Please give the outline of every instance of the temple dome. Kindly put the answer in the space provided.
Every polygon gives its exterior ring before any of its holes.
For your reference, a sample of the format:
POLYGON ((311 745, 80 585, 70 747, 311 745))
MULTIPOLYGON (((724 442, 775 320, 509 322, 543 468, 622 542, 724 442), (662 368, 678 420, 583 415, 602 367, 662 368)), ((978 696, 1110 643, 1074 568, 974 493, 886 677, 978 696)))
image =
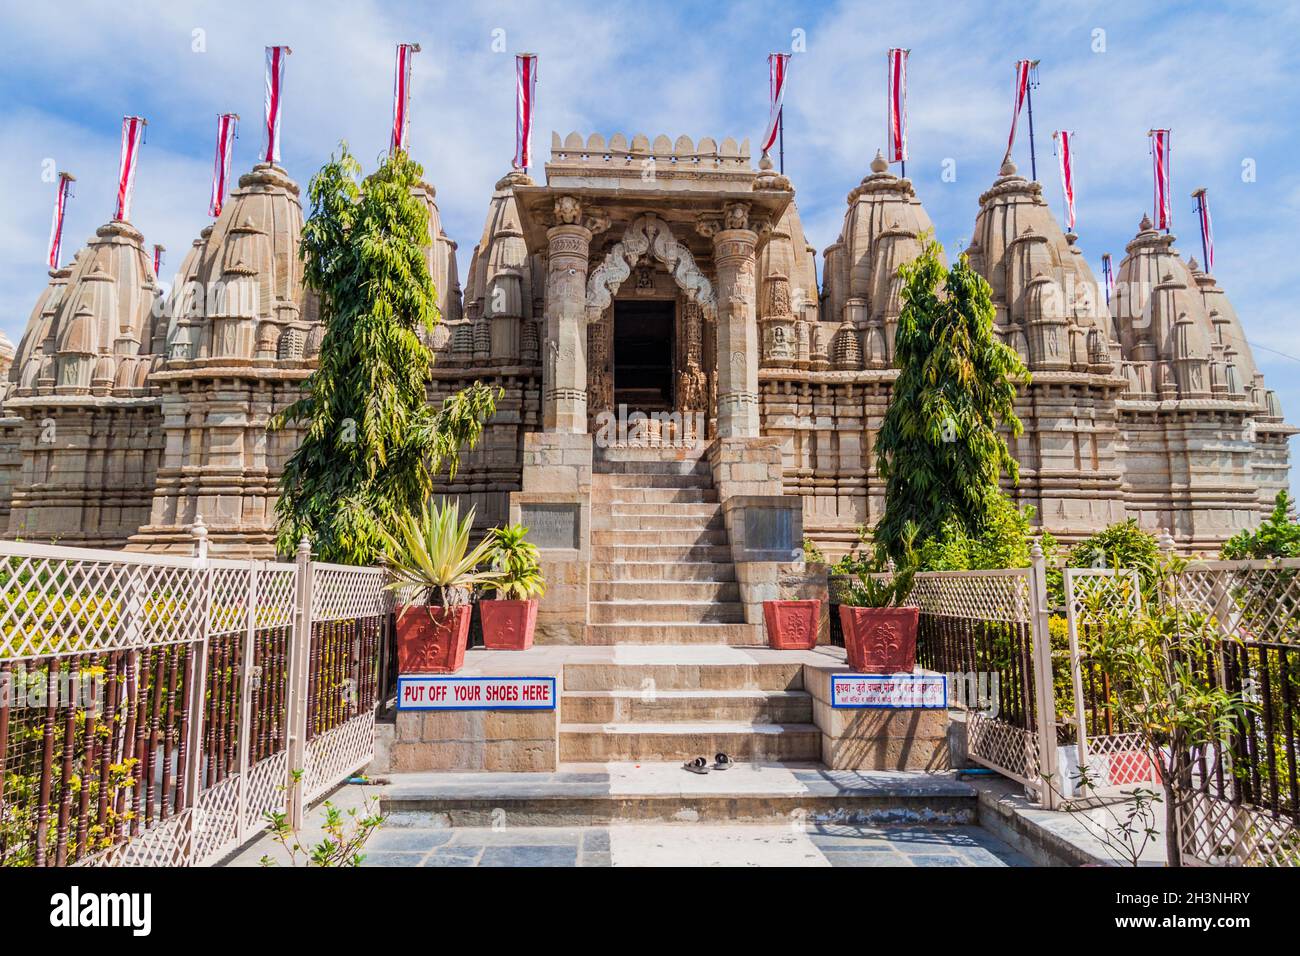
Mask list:
MULTIPOLYGON (((810 331, 819 319, 819 299, 816 274, 815 251, 806 239, 796 205, 792 199, 760 249, 757 262, 758 288, 770 291, 760 297, 758 311, 760 321, 779 315, 789 317, 790 333, 796 340, 790 350, 789 361, 805 368, 809 361, 810 331)), ((765 359, 772 346, 770 342, 764 342, 765 359)))
POLYGON ((827 325, 826 339, 841 335, 843 323, 848 323, 868 343, 868 354, 857 353, 871 367, 882 367, 892 362, 894 334, 900 309, 898 267, 919 255, 922 235, 934 229, 909 180, 894 176, 878 152, 868 175, 847 196, 848 207, 839 239, 825 250, 822 321, 827 325))
POLYGON ((144 248, 142 235, 127 222, 113 221, 100 227, 84 249, 78 251, 71 265, 50 272, 51 280, 35 306, 15 357, 11 378, 18 384, 18 394, 88 394, 93 385, 105 392, 112 387, 118 365, 126 358, 151 350, 157 317, 159 292, 149 256, 144 248))
POLYGON ((459 321, 461 314, 461 291, 458 275, 456 257, 457 244, 449 238, 443 229, 434 186, 421 182, 412 191, 426 206, 429 216, 429 245, 425 251, 426 262, 436 290, 440 322, 454 323, 459 321))
POLYGON ((1173 246, 1176 237, 1159 233, 1145 215, 1134 238, 1126 245, 1126 255, 1118 269, 1112 309, 1117 336, 1130 384, 1129 398, 1207 398, 1218 390, 1213 384, 1226 381, 1221 350, 1210 347, 1217 336, 1195 277, 1173 246))
POLYGON ((1027 363, 1031 369, 1112 372, 1110 321, 1099 286, 1072 235, 1064 234, 1042 195, 1042 186, 1019 175, 1014 163, 1006 161, 993 185, 979 197, 980 206, 968 255, 972 267, 989 281, 996 313, 995 323, 1007 344, 1024 341, 1028 352, 1027 363))
POLYGON ((533 179, 515 170, 499 180, 491 198, 483 231, 471 257, 462 314, 446 322, 446 329, 435 340, 451 351, 447 358, 458 361, 490 357, 499 360, 536 360, 537 355, 522 355, 524 345, 535 338, 518 327, 540 319, 544 284, 544 273, 540 255, 530 257, 513 188, 533 184, 533 179), (493 319, 501 319, 495 330, 489 328, 493 319))
POLYGON ((194 244, 183 262, 169 307, 168 362, 190 361, 219 365, 246 365, 256 358, 274 360, 275 356, 258 353, 259 325, 271 323, 277 340, 290 328, 305 336, 307 328, 317 320, 316 298, 305 290, 299 247, 303 219, 298 186, 280 167, 261 162, 243 176, 208 235, 194 244))

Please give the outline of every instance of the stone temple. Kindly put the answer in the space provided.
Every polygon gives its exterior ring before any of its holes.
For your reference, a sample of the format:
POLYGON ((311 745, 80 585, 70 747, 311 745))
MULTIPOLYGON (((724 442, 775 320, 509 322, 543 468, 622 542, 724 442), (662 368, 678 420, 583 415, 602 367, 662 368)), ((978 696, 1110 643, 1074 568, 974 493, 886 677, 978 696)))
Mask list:
MULTIPOLYGON (((900 310, 898 266, 915 255, 931 223, 913 187, 878 156, 847 196, 843 230, 818 263, 802 229, 791 182, 733 139, 603 136, 554 135, 543 185, 517 170, 496 183, 462 291, 453 242, 442 229, 433 186, 419 188, 430 214, 428 261, 442 301, 431 402, 478 379, 505 388, 498 415, 446 490, 472 500, 482 526, 523 519, 543 547, 551 583, 538 633, 553 640, 577 640, 578 629, 629 625, 601 609, 608 561, 720 560, 731 603, 711 605, 718 624, 756 625, 758 602, 789 586, 793 554, 805 534, 834 556, 879 518, 884 504, 872 447, 890 396, 894 334, 900 310), (616 503, 639 497, 647 508, 630 512, 616 503), (700 506, 674 517, 672 504, 700 506)), ((219 218, 196 239, 164 299, 140 233, 126 221, 105 223, 69 264, 51 272, 17 347, 0 342, 8 379, 0 393, 0 527, 10 539, 154 551, 188 550, 200 516, 217 555, 271 557, 276 483, 297 435, 267 430, 268 417, 296 397, 318 356, 323 331, 296 252, 303 219, 299 186, 277 167, 260 163, 242 177, 219 218)), ((1007 163, 980 198, 969 257, 993 288, 998 334, 1022 354, 1034 378, 1017 403, 1025 431, 1011 446, 1022 467, 1014 495, 1046 530, 1069 542, 1131 515, 1148 529, 1167 529, 1184 551, 1206 551, 1258 519, 1288 482, 1288 425, 1256 365, 1225 290, 1144 219, 1125 251, 1110 309, 1073 236, 1062 232, 1036 184, 1007 163)))

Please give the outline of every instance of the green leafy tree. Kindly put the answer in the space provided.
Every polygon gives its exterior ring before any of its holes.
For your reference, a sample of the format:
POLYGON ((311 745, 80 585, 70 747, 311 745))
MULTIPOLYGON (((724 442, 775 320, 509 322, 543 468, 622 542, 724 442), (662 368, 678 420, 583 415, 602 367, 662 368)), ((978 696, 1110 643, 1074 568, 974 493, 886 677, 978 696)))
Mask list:
POLYGON ((895 341, 896 360, 900 370, 877 442, 877 467, 886 484, 885 512, 874 533, 896 559, 902 557, 904 528, 914 523, 922 542, 938 534, 951 521, 973 537, 986 532, 999 506, 999 478, 1005 472, 1017 481, 1019 468, 998 428, 1006 427, 1016 436, 1023 430, 1013 408, 1017 383, 1028 384, 1030 375, 1015 351, 998 340, 994 331, 994 308, 989 285, 962 256, 950 270, 941 261, 942 247, 930 237, 925 237, 920 256, 900 268, 903 304, 895 341))
POLYGON ((1159 545, 1154 535, 1141 529, 1133 517, 1116 523, 1078 543, 1069 552, 1067 563, 1072 568, 1087 568, 1130 569, 1138 571, 1143 586, 1149 586, 1154 579, 1160 560, 1159 545))
POLYGON ((1007 495, 1000 493, 991 508, 985 527, 974 535, 956 518, 947 519, 938 533, 923 543, 919 550, 920 568, 925 571, 986 570, 1029 567, 1031 561, 1032 540, 1037 537, 1050 566, 1057 552, 1057 540, 1049 533, 1036 531, 1031 525, 1035 510, 1030 506, 1018 509, 1007 495))
POLYGON ((1290 518, 1295 503, 1284 489, 1276 494, 1274 509, 1266 520, 1254 531, 1240 531, 1226 542, 1221 549, 1221 557, 1227 560, 1267 559, 1300 557, 1300 524, 1290 518))
POLYGON ((288 554, 307 533, 322 560, 352 564, 373 564, 382 549, 380 530, 402 516, 418 513, 432 491, 434 476, 445 466, 454 474, 459 448, 476 444, 501 392, 478 383, 446 400, 437 412, 428 406, 427 392, 434 356, 420 335, 439 321, 435 289, 424 254, 428 241, 428 210, 411 190, 421 181, 422 169, 403 151, 392 152, 372 175, 362 179, 360 165, 344 145, 317 173, 309 185, 310 214, 303 228, 301 246, 306 285, 318 296, 325 332, 318 365, 306 382, 304 395, 272 420, 273 429, 294 423, 305 427, 302 442, 286 464, 277 504, 278 548, 288 554))

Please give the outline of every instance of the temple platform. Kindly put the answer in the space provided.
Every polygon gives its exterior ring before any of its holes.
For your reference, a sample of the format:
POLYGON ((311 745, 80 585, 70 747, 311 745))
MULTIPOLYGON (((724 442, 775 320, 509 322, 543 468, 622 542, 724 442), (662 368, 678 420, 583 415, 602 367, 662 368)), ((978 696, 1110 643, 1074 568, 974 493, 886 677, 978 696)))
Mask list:
POLYGON ((456 678, 499 677, 555 678, 556 696, 554 709, 398 710, 391 739, 380 744, 374 772, 469 771, 555 772, 570 764, 668 764, 678 776, 682 760, 724 752, 740 763, 805 765, 839 770, 944 772, 950 768, 947 709, 902 708, 841 709, 831 706, 832 676, 850 673, 842 648, 826 646, 809 651, 777 651, 762 647, 621 644, 608 646, 540 646, 519 652, 471 650, 456 678))

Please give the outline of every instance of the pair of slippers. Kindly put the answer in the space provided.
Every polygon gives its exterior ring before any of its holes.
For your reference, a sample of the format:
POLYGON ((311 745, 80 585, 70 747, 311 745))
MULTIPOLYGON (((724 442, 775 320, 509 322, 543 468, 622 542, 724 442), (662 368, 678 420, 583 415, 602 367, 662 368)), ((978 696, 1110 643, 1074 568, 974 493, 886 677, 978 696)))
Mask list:
POLYGON ((727 770, 734 766, 734 761, 726 753, 719 753, 715 755, 714 762, 711 767, 704 756, 697 757, 683 764, 683 769, 697 774, 706 774, 711 770, 727 770))

